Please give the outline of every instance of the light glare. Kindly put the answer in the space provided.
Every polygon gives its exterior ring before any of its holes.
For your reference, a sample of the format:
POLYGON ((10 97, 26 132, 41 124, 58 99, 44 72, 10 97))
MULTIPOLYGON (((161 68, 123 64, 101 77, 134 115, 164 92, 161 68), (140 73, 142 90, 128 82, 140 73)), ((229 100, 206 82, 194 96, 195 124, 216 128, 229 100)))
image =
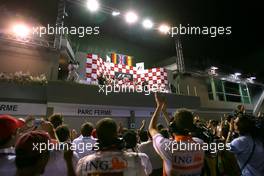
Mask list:
POLYGON ((132 24, 130 23, 134 23, 138 20, 138 16, 133 12, 128 12, 125 16, 126 22, 132 24))
POLYGON ((24 38, 28 36, 30 32, 30 30, 26 25, 22 24, 16 24, 18 25, 14 25, 12 31, 17 37, 19 37, 24 38))
POLYGON ((112 16, 119 16, 120 14, 121 13, 117 11, 113 11, 112 14, 112 16))
POLYGON ((169 33, 170 27, 168 25, 162 24, 161 26, 160 24, 159 31, 164 34, 165 34, 169 33))
POLYGON ((151 29, 153 26, 153 22, 151 20, 147 19, 145 19, 142 24, 144 28, 149 29, 151 29))
POLYGON ((87 8, 92 12, 94 12, 98 10, 100 5, 99 6, 99 2, 96 0, 87 0, 87 8))

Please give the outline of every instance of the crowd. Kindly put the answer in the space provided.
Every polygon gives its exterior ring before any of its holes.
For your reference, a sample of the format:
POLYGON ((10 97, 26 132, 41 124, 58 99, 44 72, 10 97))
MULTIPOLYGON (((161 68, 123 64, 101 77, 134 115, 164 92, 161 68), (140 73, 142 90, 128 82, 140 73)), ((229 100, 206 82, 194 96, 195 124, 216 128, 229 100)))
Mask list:
POLYGON ((20 119, 7 115, 0 115, 0 176, 4 175, 33 176, 37 175, 52 176, 62 176, 66 175, 71 176, 103 176, 131 176, 149 175, 156 176, 162 175, 167 176, 196 176, 200 175, 215 176, 222 176, 226 175, 231 176, 241 175, 248 176, 261 176, 264 172, 264 144, 263 133, 264 119, 262 114, 256 117, 245 113, 245 109, 242 105, 238 107, 234 113, 223 117, 220 122, 213 120, 204 123, 198 116, 186 109, 179 109, 172 118, 169 116, 166 110, 166 101, 155 93, 156 109, 146 130, 146 122, 143 119, 140 129, 128 129, 117 123, 112 118, 103 118, 95 124, 88 122, 84 123, 80 128, 80 135, 75 129, 70 129, 64 122, 61 114, 54 114, 46 119, 36 119, 31 116, 24 119, 20 119), (225 144, 224 148, 213 151, 211 144, 225 144), (161 112, 168 126, 157 123, 161 112), (211 146, 206 150, 197 146, 211 146), (194 144, 198 148, 185 148, 194 144), (185 146, 183 150, 179 147, 184 144, 185 146))
POLYGON ((46 74, 42 74, 38 76, 34 76, 29 73, 30 72, 25 73, 21 71, 20 72, 10 73, 8 73, 0 72, 0 82, 18 83, 19 84, 27 84, 32 83, 45 84, 47 83, 47 79, 45 75, 46 74))

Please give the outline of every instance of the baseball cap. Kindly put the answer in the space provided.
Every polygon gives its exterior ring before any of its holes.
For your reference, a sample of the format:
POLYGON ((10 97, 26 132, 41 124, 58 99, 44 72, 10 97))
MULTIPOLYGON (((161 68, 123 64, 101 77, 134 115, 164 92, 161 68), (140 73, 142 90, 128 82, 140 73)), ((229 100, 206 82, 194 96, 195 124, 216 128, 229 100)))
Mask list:
POLYGON ((0 139, 5 139, 9 137, 13 134, 14 134, 16 130, 24 125, 25 123, 24 121, 17 119, 16 118, 9 115, 0 115, 0 139))
MULTIPOLYGON (((48 134, 48 133, 41 131, 30 131, 20 136, 16 143, 15 147, 16 155, 16 163, 17 167, 21 167, 32 166, 41 155, 43 155, 43 150, 42 152, 38 149, 40 148, 34 148, 35 146, 39 146, 36 144, 45 144, 47 145, 50 138, 48 134)), ((45 151, 48 151, 47 147, 45 151)))

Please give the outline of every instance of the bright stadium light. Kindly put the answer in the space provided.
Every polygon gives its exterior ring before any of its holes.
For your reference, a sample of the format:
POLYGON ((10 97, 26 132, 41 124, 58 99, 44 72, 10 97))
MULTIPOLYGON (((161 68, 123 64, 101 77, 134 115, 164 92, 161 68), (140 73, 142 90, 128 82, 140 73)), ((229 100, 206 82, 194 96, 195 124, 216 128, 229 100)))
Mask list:
POLYGON ((219 67, 211 66, 212 71, 213 70, 217 70, 218 68, 219 67))
POLYGON ((99 6, 99 2, 96 0, 87 0, 87 8, 92 12, 94 12, 98 10, 100 5, 99 6))
POLYGON ((161 26, 160 24, 159 31, 164 34, 165 34, 169 33, 170 27, 168 25, 162 24, 161 26))
POLYGON ((142 23, 143 27, 147 29, 151 29, 153 26, 153 22, 149 19, 145 19, 142 23))
POLYGON ((13 26, 12 31, 13 32, 15 36, 22 38, 23 38, 27 37, 30 33, 30 31, 29 27, 23 24, 17 24, 13 26))
POLYGON ((126 22, 131 24, 136 22, 138 19, 138 17, 134 12, 130 11, 131 12, 127 12, 125 16, 126 22))
POLYGON ((241 73, 237 72, 236 74, 235 72, 235 76, 241 76, 241 73))
POLYGON ((112 16, 119 16, 120 14, 120 12, 118 11, 113 11, 112 14, 112 16))

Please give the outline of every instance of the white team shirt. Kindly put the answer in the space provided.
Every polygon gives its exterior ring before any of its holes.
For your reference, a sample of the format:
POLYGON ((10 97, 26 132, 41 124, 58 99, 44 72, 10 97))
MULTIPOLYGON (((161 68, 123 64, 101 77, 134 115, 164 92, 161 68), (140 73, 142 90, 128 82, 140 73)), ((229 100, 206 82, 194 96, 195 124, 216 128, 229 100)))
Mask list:
POLYGON ((121 176, 143 176, 148 175, 152 172, 152 168, 151 164, 147 155, 143 153, 139 153, 120 151, 98 151, 98 152, 80 159, 77 165, 77 175, 80 176, 98 176, 102 175, 121 176))
POLYGON ((76 148, 75 152, 78 154, 79 158, 83 158, 85 156, 92 154, 96 152, 95 150, 96 146, 95 145, 97 140, 91 136, 89 137, 80 137, 73 140, 74 145, 75 143, 76 148))
POLYGON ((176 135, 176 140, 164 138, 161 134, 157 133, 159 134, 154 135, 153 138, 153 145, 158 154, 161 156, 164 162, 163 173, 164 176, 170 176, 174 175, 181 176, 200 176, 203 165, 204 159, 204 151, 200 148, 195 149, 194 147, 190 148, 192 147, 187 148, 188 144, 198 144, 202 145, 203 141, 201 140, 202 139, 183 136, 178 136, 178 140, 176 135), (182 146, 181 150, 180 148, 180 143, 182 146), (182 148, 185 144, 186 148, 182 148))
POLYGON ((155 169, 159 169, 162 168, 162 160, 161 158, 155 150, 153 146, 153 142, 151 141, 146 141, 148 142, 144 142, 139 145, 138 148, 139 151, 146 154, 149 158, 152 165, 153 170, 155 169))

